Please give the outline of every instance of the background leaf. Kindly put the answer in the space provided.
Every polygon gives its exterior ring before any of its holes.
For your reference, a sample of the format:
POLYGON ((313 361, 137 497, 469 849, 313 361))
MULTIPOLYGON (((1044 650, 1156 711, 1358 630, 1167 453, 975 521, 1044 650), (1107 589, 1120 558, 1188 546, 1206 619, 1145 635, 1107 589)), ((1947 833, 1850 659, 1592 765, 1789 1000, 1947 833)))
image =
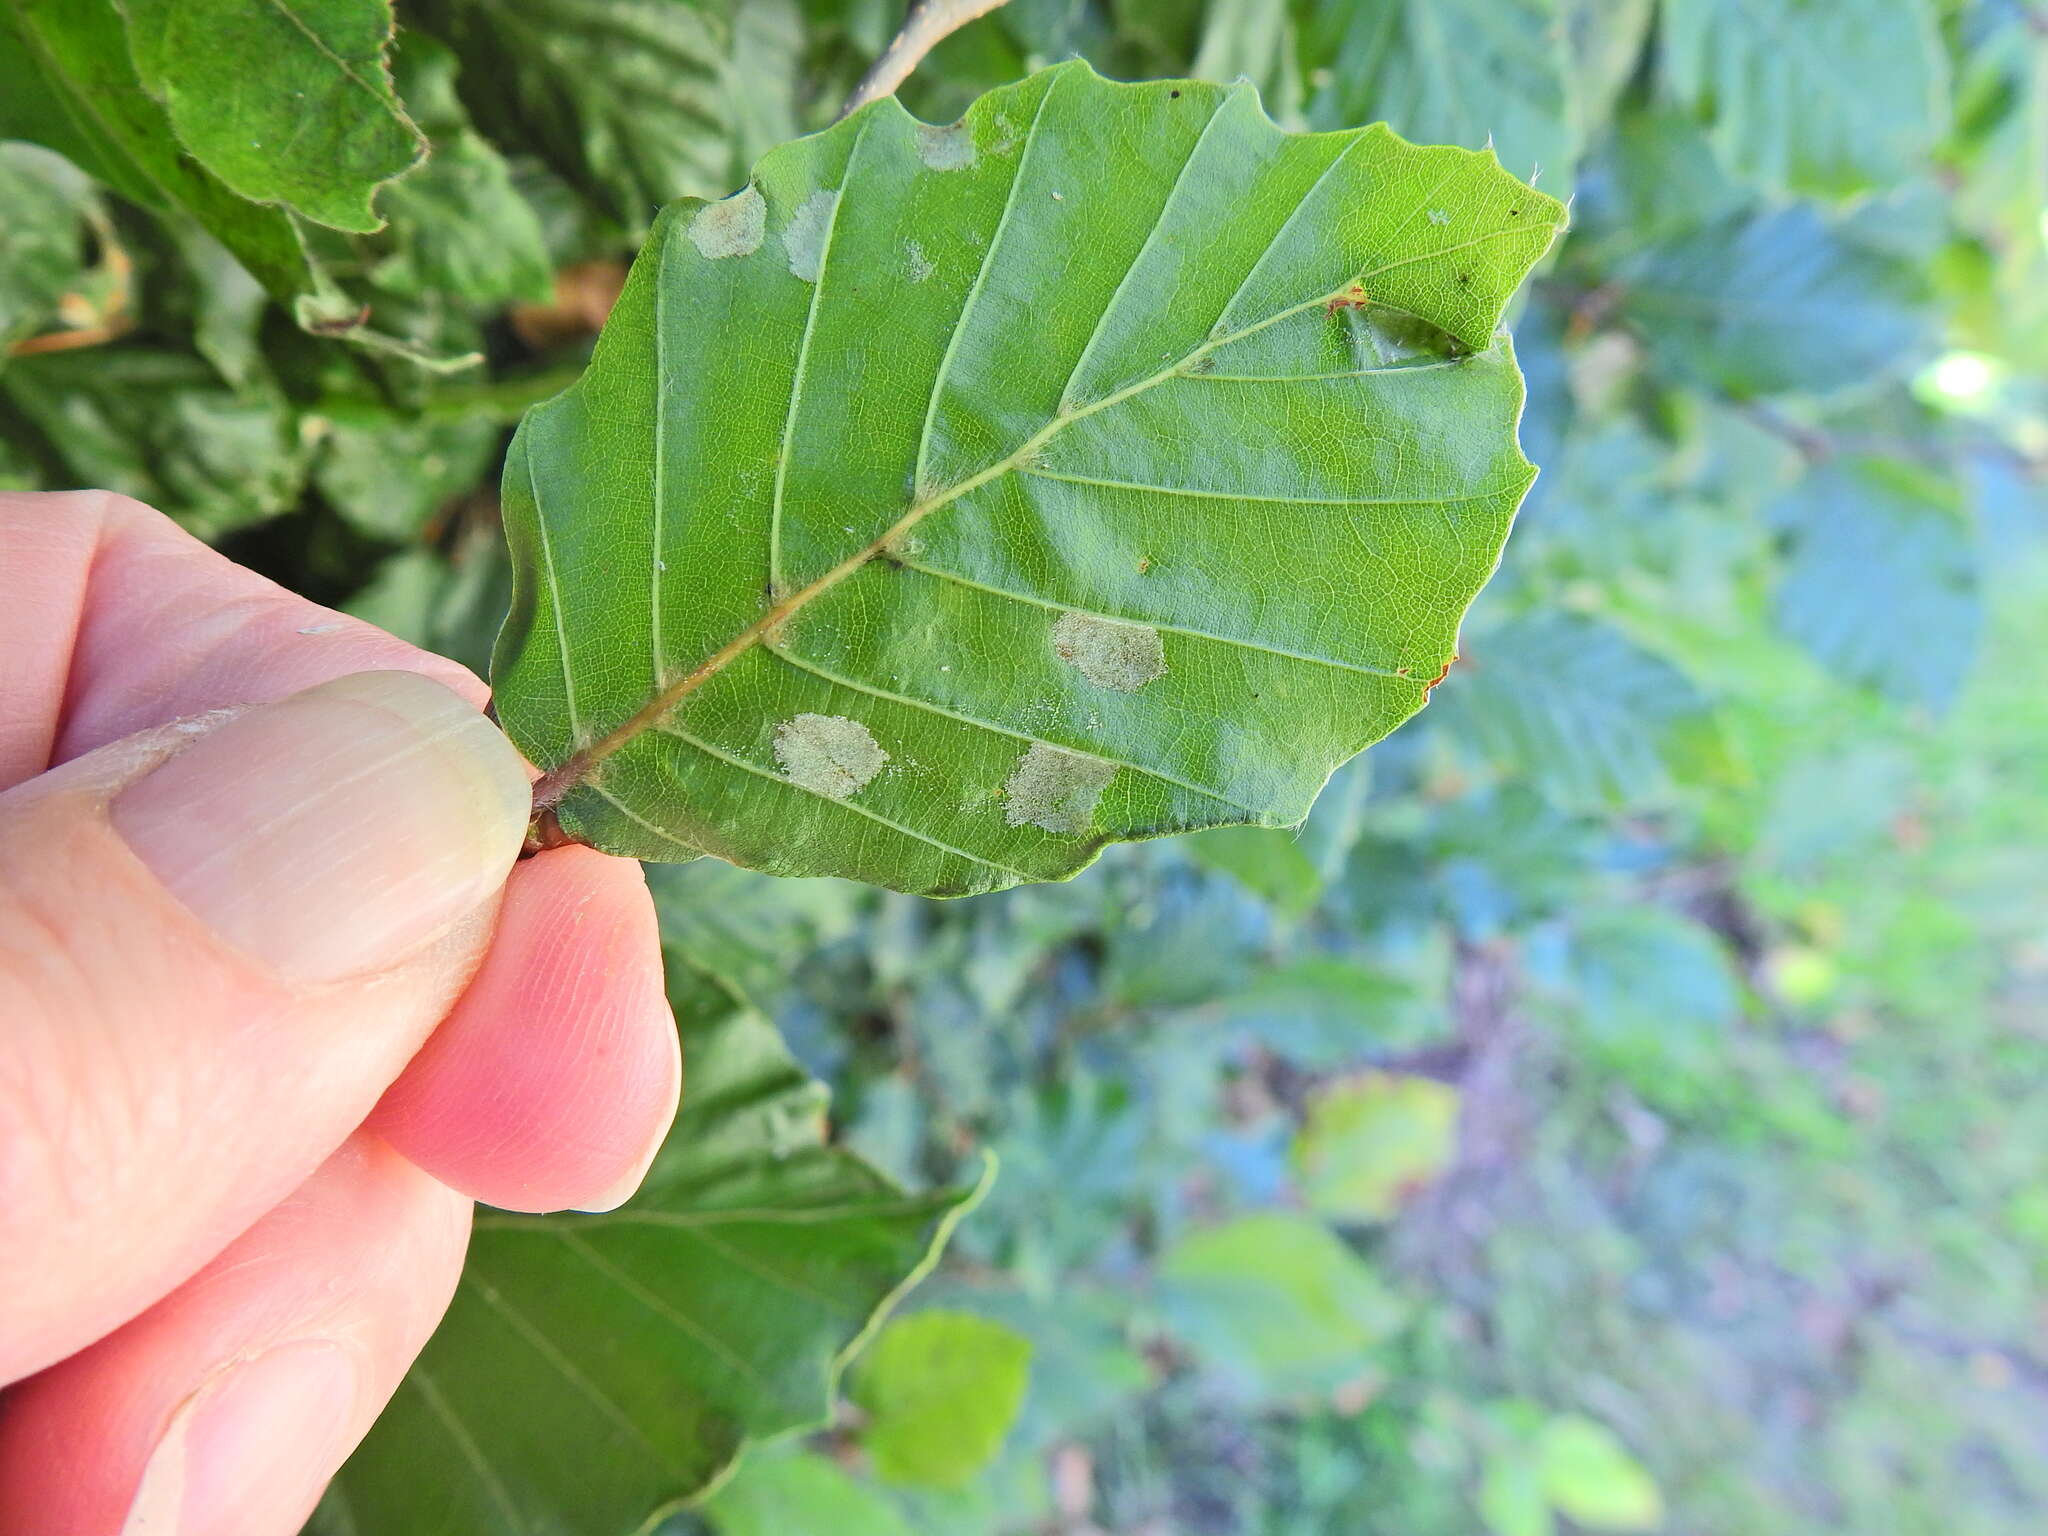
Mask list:
POLYGON ((456 1302, 399 1394, 334 1487, 330 1528, 403 1536, 535 1528, 613 1536, 656 1510, 696 1497, 727 1472, 748 1441, 818 1424, 828 1415, 840 1366, 934 1254, 976 1195, 960 1191, 907 1195, 855 1158, 820 1143, 825 1092, 790 1060, 771 1025, 689 971, 686 961, 671 971, 689 1079, 683 1108, 639 1195, 604 1216, 480 1217, 456 1302), (542 1399, 554 1406, 544 1418, 530 1411, 542 1399))
POLYGON ((885 101, 767 158, 749 187, 719 205, 678 204, 653 233, 582 384, 529 415, 507 461, 505 512, 520 582, 494 669, 501 718, 531 759, 571 786, 556 810, 565 829, 607 848, 660 859, 706 851, 775 873, 849 875, 905 890, 955 895, 1073 873, 1106 842, 1228 822, 1295 823, 1333 767, 1419 709, 1531 475, 1512 442, 1520 379, 1493 326, 1526 266, 1546 248, 1562 212, 1477 154, 1409 146, 1381 129, 1335 137, 1279 134, 1247 90, 1170 83, 1128 88, 1068 65, 984 97, 957 127, 933 130, 885 101), (1301 568, 1349 594, 1338 604, 1295 582, 1301 568))
POLYGON ((0 205, 10 210, 7 225, 0 232, 0 348, 47 328, 60 316, 66 293, 79 293, 86 281, 85 249, 87 216, 94 206, 91 182, 59 156, 34 144, 0 143, 0 205))
POLYGON ((1646 249, 1621 265, 1622 309, 1669 367, 1736 397, 1867 388, 1900 370, 1928 341, 1924 278, 1913 266, 1851 243, 1810 207, 1797 205, 1753 218, 1736 218, 1646 249))
POLYGON ((187 213, 198 220, 276 297, 314 321, 336 317, 336 297, 316 272, 287 213, 249 202, 181 150, 167 114, 144 90, 131 59, 123 21, 111 0, 12 0, 0 14, 0 133, 44 144, 140 204, 187 213))
POLYGON ((1561 1415, 1548 1420, 1538 1437, 1537 1456, 1542 1487, 1553 1504, 1576 1524, 1590 1531, 1625 1532, 1654 1530, 1663 1523, 1663 1505, 1656 1483, 1606 1426, 1578 1415, 1561 1415))
POLYGON ((1688 678, 1669 663, 1643 650, 1613 626, 1582 616, 1548 613, 1506 623, 1473 639, 1470 669, 1447 711, 1449 729, 1470 740, 1483 755, 1536 782, 1559 804, 1582 806, 1628 798, 1648 798, 1671 782, 1671 769, 1701 745, 1708 727, 1705 700, 1688 678))
POLYGON ((1283 912, 1296 916, 1312 908, 1323 886, 1321 874, 1293 830, 1252 827, 1220 827, 1194 834, 1185 845, 1191 858, 1228 874, 1283 912))
POLYGON ((180 146, 235 192, 253 202, 282 204, 319 223, 354 231, 373 231, 383 224, 371 205, 376 187, 414 166, 426 153, 426 140, 397 103, 385 57, 393 26, 390 0, 291 0, 290 4, 243 0, 121 0, 136 72, 144 89, 164 107, 180 146))
POLYGON ((1387 1219, 1444 1169, 1453 1157, 1459 1098, 1456 1088, 1427 1078, 1371 1072, 1327 1085, 1313 1098, 1291 1148, 1292 1162, 1306 1202, 1318 1212, 1339 1220, 1372 1221, 1387 1219))
POLYGON ((770 1453, 750 1457, 738 1474, 706 1503, 705 1515, 718 1536, 792 1536, 798 1532, 829 1531, 835 1536, 913 1536, 912 1529, 880 1494, 860 1484, 823 1455, 770 1453))
POLYGON ((868 1415, 861 1439, 883 1481, 938 1488, 961 1487, 994 1457, 1015 1420, 1025 1396, 1032 1350, 1029 1340, 1005 1326, 967 1312, 925 1309, 890 1322, 863 1357, 851 1381, 849 1399, 868 1415))
POLYGON ((1328 80, 1313 99, 1309 115, 1317 127, 1337 127, 1383 118, 1414 140, 1494 148, 1507 170, 1528 180, 1541 174, 1568 187, 1580 144, 1575 82, 1559 0, 1342 0, 1303 7, 1308 19, 1303 51, 1328 80))
POLYGON ((1946 62, 1929 0, 1834 0, 1818 5, 1799 0, 1663 0, 1660 36, 1660 83, 1670 95, 1711 123, 1715 144, 1736 172, 1770 190, 1841 197, 1901 179, 1917 170, 1947 124, 1946 62))
MULTIPOLYGON (((720 93, 731 28, 728 8, 708 0, 423 0, 410 10, 419 28, 451 47, 462 63, 456 84, 477 127, 499 144, 537 156, 628 230, 644 229, 659 206, 684 193, 722 191, 734 167, 720 121, 729 104, 720 93)), ((764 95, 767 83, 753 77, 747 94, 764 95)))
POLYGON ((510 168, 495 146, 472 129, 454 89, 456 64, 452 54, 425 37, 409 38, 398 60, 398 82, 410 111, 434 140, 433 158, 383 193, 398 248, 374 270, 378 285, 405 294, 452 293, 474 302, 544 301, 553 293, 552 264, 540 218, 514 185, 510 168))
POLYGON ((1399 1324, 1402 1307, 1376 1274, 1321 1225, 1301 1217, 1271 1212, 1188 1233, 1160 1258, 1161 1305, 1174 1332, 1223 1374, 1252 1392, 1278 1395, 1333 1386, 1362 1372, 1371 1350, 1399 1324))
POLYGON ((216 537, 275 515, 292 504, 304 482, 307 456, 286 401, 273 388, 229 389, 200 359, 181 353, 132 350, 110 360, 75 351, 16 358, 0 375, 0 396, 35 427, 75 483, 114 489, 157 505, 203 536, 216 537))
POLYGON ((1869 458, 1821 468, 1790 495, 1780 510, 1793 539, 1793 552, 1777 592, 1776 611, 1779 625, 1841 676, 1937 709, 1952 699, 1972 662, 1980 620, 1976 558, 1968 525, 1953 489, 1901 463, 1869 458))

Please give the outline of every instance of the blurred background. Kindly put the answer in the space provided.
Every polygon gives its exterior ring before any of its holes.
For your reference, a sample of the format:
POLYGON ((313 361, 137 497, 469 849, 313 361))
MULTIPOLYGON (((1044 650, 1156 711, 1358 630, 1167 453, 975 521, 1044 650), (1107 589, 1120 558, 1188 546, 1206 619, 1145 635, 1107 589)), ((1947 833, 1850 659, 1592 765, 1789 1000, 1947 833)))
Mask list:
MULTIPOLYGON (((706 1506, 663 1529, 733 1536, 1466 1536, 1588 1531, 1980 1536, 2048 1528, 2048 356, 2048 9, 2020 0, 1018 0, 941 44, 902 92, 920 117, 948 121, 982 90, 1074 53, 1114 76, 1249 76, 1288 127, 1388 121, 1412 139, 1494 145, 1508 168, 1574 200, 1574 224, 1512 320, 1531 391, 1522 441, 1543 473, 1431 709, 1335 777, 1300 835, 1240 828, 1113 850, 1073 882, 948 905, 698 863, 653 872, 680 993, 706 985, 761 1009, 833 1094, 834 1135, 913 1188, 973 1180, 988 1147, 1001 1176, 853 1373, 832 1430, 754 1453, 706 1506)), ((242 562, 482 669, 507 588, 492 487, 517 413, 573 380, 659 202, 729 191, 772 143, 826 123, 902 18, 881 0, 400 0, 397 82, 435 157, 381 196, 382 234, 309 230, 334 281, 376 315, 381 351, 306 335, 203 233, 143 215, 32 145, 0 143, 0 487, 110 485, 160 506, 242 562)))

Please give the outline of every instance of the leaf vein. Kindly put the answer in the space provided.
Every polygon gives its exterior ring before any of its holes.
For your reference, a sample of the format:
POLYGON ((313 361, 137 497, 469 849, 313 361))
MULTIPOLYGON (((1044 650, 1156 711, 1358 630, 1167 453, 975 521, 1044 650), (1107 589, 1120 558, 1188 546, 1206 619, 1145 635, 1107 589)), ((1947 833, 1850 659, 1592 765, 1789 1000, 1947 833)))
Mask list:
POLYGON ((1072 410, 1073 390, 1107 325, 1125 294, 1132 278, 1164 228, 1168 215, 1183 189, 1188 172, 1195 162, 1208 136, 1228 105, 1238 99, 1239 92, 1234 88, 1226 91, 1196 137, 1175 177, 1145 238, 1124 271, 1089 334, 1061 390, 1057 415, 1072 410))
POLYGON ((769 530, 768 571, 770 594, 781 595, 781 536, 786 486, 817 316, 821 308, 838 219, 853 178, 860 151, 874 120, 870 115, 859 128, 840 179, 820 247, 818 268, 808 302, 774 479, 769 530))
POLYGON ((585 781, 586 786, 637 825, 678 849, 687 851, 692 857, 701 856, 703 851, 648 821, 607 790, 600 784, 593 781, 585 781))
POLYGON ((462 1423, 425 1366, 416 1361, 406 1380, 416 1388, 455 1441, 458 1448, 503 1514, 509 1518, 513 1536, 528 1529, 528 1524, 506 1485, 489 1463, 480 1446, 462 1423))
POLYGON ((691 1239, 709 1248, 733 1264, 745 1269, 790 1295, 813 1304, 829 1315, 844 1315, 848 1309, 842 1304, 793 1280, 776 1270, 751 1258, 741 1250, 714 1237, 700 1228, 679 1228, 691 1239))
POLYGON ((563 676, 564 703, 568 718, 571 740, 581 745, 583 729, 576 699, 575 681, 571 665, 565 614, 554 551, 548 528, 548 521, 531 455, 525 454, 525 462, 529 487, 534 500, 535 524, 539 537, 543 566, 550 594, 550 600, 563 676))
POLYGON ((1378 507, 1383 506, 1441 507, 1464 505, 1519 493, 1517 487, 1506 486, 1455 497, 1414 496, 1370 498, 1331 498, 1271 495, 1125 481, 1021 467, 1015 471, 1021 476, 1081 485, 1146 492, 1175 497, 1312 506, 1378 507))
POLYGON ((1046 106, 1067 76, 1064 72, 1056 74, 1040 99, 1026 132, 1005 202, 947 344, 931 390, 919 439, 912 480, 913 490, 923 488, 933 429, 958 346, 966 331, 1015 209, 1046 106))
POLYGON ((658 1463, 671 1473, 680 1476, 686 1475, 686 1470, 652 1442, 634 1419, 569 1360, 552 1341, 493 1287, 473 1279, 465 1272, 461 1281, 510 1324, 557 1373, 583 1393, 602 1413, 639 1442, 658 1463))
MULTIPOLYGON (((871 1201, 852 1208, 846 1205, 773 1207, 736 1207, 680 1212, 629 1209, 576 1217, 574 1225, 579 1228, 641 1225, 668 1228, 732 1225, 808 1225, 839 1221, 866 1221, 930 1213, 936 1197, 922 1194, 895 1200, 871 1201)), ((478 1216, 478 1230, 521 1231, 552 1237, 561 1236, 562 1219, 554 1216, 524 1216, 500 1213, 478 1216)))
POLYGON ((1284 658, 1364 675, 1408 681, 1406 673, 1273 646, 1257 641, 1148 618, 1133 618, 1048 599, 983 582, 941 568, 899 559, 904 568, 1003 598, 1059 612, 1073 611, 1117 622, 1135 624, 1284 658))
POLYGON ((1394 363, 1356 369, 1321 373, 1264 375, 1254 374, 1226 374, 1211 372, 1191 372, 1186 375, 1189 379, 1200 382, 1263 383, 1279 384, 1343 380, 1390 374, 1422 372, 1466 366, 1472 358, 1468 355, 1425 363, 1394 363))
POLYGON ((698 1341, 733 1369, 770 1396, 774 1396, 772 1387, 745 1358, 728 1347, 702 1324, 676 1308, 613 1265, 573 1231, 558 1231, 556 1235, 568 1250, 582 1259, 593 1269, 655 1314, 698 1341))

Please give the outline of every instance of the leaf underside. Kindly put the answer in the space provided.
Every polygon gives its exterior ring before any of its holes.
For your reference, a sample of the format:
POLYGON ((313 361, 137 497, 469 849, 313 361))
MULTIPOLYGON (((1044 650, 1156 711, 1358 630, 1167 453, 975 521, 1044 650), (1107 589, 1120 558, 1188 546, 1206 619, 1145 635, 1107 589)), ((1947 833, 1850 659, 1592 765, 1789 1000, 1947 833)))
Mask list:
POLYGON ((779 874, 849 876, 912 892, 953 895, 1072 875, 1106 843, 1216 825, 1297 823, 1331 770, 1422 707, 1534 473, 1514 442, 1522 384, 1499 323, 1504 304, 1563 222, 1563 207, 1505 174, 1490 153, 1410 145, 1385 128, 1290 136, 1267 120, 1249 86, 1111 83, 1075 62, 986 95, 954 126, 924 126, 887 99, 764 158, 747 189, 719 203, 675 203, 658 220, 583 381, 529 414, 508 457, 503 508, 518 575, 494 670, 504 726, 563 793, 555 813, 569 836, 643 859, 714 855, 779 874))

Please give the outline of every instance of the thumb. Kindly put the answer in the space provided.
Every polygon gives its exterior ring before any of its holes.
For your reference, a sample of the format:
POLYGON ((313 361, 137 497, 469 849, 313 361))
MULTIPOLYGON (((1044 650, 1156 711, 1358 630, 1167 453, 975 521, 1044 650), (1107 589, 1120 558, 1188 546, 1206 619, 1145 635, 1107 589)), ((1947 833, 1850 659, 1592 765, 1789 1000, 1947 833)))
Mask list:
POLYGON ((174 1287, 308 1176, 358 1124, 458 994, 478 962, 528 815, 527 778, 514 748, 469 703, 416 673, 384 672, 342 678, 273 704, 181 723, 120 741, 0 795, 0 1296, 0 1383, 28 1373, 88 1343, 174 1287))

